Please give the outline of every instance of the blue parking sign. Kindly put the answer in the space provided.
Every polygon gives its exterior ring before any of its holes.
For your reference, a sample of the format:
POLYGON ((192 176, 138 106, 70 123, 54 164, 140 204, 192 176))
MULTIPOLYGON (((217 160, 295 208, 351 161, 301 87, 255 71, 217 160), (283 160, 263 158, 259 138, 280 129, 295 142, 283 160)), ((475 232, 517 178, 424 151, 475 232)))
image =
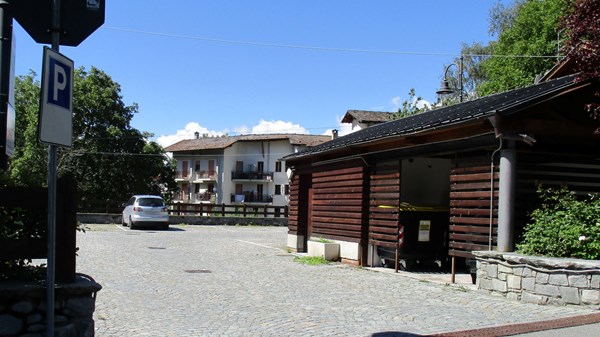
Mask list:
POLYGON ((71 80, 72 66, 63 63, 56 58, 50 57, 49 60, 49 71, 48 96, 47 94, 48 103, 58 105, 70 111, 71 97, 71 93, 70 91, 72 78, 71 80))
POLYGON ((40 102, 40 108, 38 128, 38 140, 43 143, 68 147, 72 147, 72 105, 73 79, 74 65, 73 61, 61 54, 45 46, 42 75, 42 86, 40 102))

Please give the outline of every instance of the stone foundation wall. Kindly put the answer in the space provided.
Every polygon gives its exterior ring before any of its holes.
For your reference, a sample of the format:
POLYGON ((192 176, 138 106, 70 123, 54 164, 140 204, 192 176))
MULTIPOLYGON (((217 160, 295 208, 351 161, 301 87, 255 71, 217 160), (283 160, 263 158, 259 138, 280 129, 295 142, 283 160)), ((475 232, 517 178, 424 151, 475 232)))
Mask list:
POLYGON ((484 291, 500 294, 510 299, 544 305, 580 305, 598 308, 600 304, 600 261, 535 257, 511 253, 487 252, 473 252, 477 260, 477 289, 484 291))
MULTIPOLYGON (((43 337, 46 331, 46 287, 38 283, 10 283, 0 282, 0 337, 12 336, 43 337)), ((54 324, 55 336, 64 337, 78 336, 93 337, 95 333, 94 328, 93 314, 95 310, 95 302, 96 294, 102 287, 90 278, 78 275, 74 283, 57 285, 55 289, 55 313, 54 324)))

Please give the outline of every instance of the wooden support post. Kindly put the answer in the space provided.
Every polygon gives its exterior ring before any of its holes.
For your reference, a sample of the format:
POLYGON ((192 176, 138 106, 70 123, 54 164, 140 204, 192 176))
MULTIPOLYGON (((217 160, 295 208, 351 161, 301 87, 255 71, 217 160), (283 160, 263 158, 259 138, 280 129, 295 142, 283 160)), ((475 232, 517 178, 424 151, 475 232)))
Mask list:
POLYGON ((77 225, 76 214, 77 210, 76 201, 76 194, 77 190, 75 178, 68 176, 58 179, 57 184, 56 223, 56 283, 70 283, 75 281, 76 263, 76 239, 77 225))
POLYGON ((455 256, 452 256, 451 265, 451 283, 454 284, 455 282, 455 256))

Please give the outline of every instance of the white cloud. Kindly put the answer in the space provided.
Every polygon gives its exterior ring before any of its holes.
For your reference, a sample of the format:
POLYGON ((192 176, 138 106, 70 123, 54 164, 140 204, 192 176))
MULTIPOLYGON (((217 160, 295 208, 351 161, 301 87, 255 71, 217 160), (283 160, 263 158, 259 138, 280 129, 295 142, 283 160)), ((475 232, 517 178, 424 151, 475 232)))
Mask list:
POLYGON ((226 132, 208 130, 208 129, 195 122, 189 122, 184 128, 183 130, 177 130, 175 134, 171 135, 162 135, 157 138, 156 142, 164 147, 174 144, 179 141, 186 139, 191 139, 195 138, 195 132, 197 132, 201 135, 220 136, 226 134, 226 132))
MULTIPOLYGON (((338 130, 338 137, 344 136, 351 133, 352 133, 358 130, 352 130, 352 124, 350 123, 341 123, 341 121, 343 117, 336 116, 337 125, 338 125, 336 129, 338 130)), ((332 134, 332 129, 328 129, 322 134, 331 136, 332 134)))
POLYGON ((282 133, 303 134, 307 134, 310 132, 298 124, 295 124, 291 122, 287 122, 279 120, 277 121, 268 121, 261 119, 258 125, 254 126, 249 130, 248 128, 244 126, 236 129, 236 131, 242 129, 245 131, 250 131, 251 134, 271 134, 282 133))
POLYGON ((417 108, 422 108, 426 106, 430 109, 432 108, 432 103, 423 99, 417 103, 417 108))
POLYGON ((392 107, 394 110, 398 110, 401 106, 402 105, 402 101, 400 97, 401 96, 394 96, 390 101, 390 103, 392 107))
POLYGON ((243 125, 244 126, 239 126, 233 129, 236 134, 250 134, 251 132, 249 128, 247 126, 243 125))
MULTIPOLYGON (((394 111, 396 111, 401 108, 402 108, 402 104, 405 102, 399 96, 395 96, 390 100, 390 104, 392 107, 394 111)), ((423 99, 421 99, 417 104, 417 108, 422 108, 426 106, 430 108, 432 107, 432 103, 423 99)), ((416 102, 417 98, 413 96, 413 104, 416 102)))
MULTIPOLYGON (((309 134, 308 130, 297 124, 291 122, 279 121, 266 121, 261 119, 257 125, 250 128, 244 125, 234 128, 235 134, 263 134, 284 133, 309 134)), ((157 138, 156 142, 164 147, 174 144, 182 140, 195 138, 195 132, 199 132, 200 136, 204 135, 213 136, 221 136, 227 134, 227 130, 223 131, 214 131, 206 128, 195 122, 190 122, 181 130, 177 130, 175 134, 167 135, 162 135, 157 138)))

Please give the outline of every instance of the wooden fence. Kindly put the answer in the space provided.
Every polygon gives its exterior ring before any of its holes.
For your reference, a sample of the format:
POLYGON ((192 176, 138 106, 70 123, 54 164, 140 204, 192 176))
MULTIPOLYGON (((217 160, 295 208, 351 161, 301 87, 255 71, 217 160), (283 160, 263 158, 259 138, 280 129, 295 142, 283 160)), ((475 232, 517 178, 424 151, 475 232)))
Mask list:
POLYGON ((239 217, 262 217, 287 218, 289 206, 256 205, 249 205, 243 204, 237 205, 215 204, 208 204, 172 203, 168 205, 169 215, 188 215, 220 217, 228 216, 239 217))
MULTIPOLYGON (((0 260, 39 259, 47 258, 47 215, 48 193, 46 188, 36 187, 7 187, 0 190, 0 206, 7 212, 17 209, 29 211, 42 215, 42 227, 39 232, 31 236, 17 239, 9 238, 0 238, 0 260)), ((55 249, 56 265, 56 281, 62 283, 73 282, 75 278, 76 258, 76 232, 77 228, 76 213, 76 181, 71 178, 60 178, 57 183, 56 216, 56 245, 55 249)), ((10 219, 5 219, 4 225, 10 225, 10 219)), ((24 226, 32 226, 32 224, 24 223, 24 226)))

